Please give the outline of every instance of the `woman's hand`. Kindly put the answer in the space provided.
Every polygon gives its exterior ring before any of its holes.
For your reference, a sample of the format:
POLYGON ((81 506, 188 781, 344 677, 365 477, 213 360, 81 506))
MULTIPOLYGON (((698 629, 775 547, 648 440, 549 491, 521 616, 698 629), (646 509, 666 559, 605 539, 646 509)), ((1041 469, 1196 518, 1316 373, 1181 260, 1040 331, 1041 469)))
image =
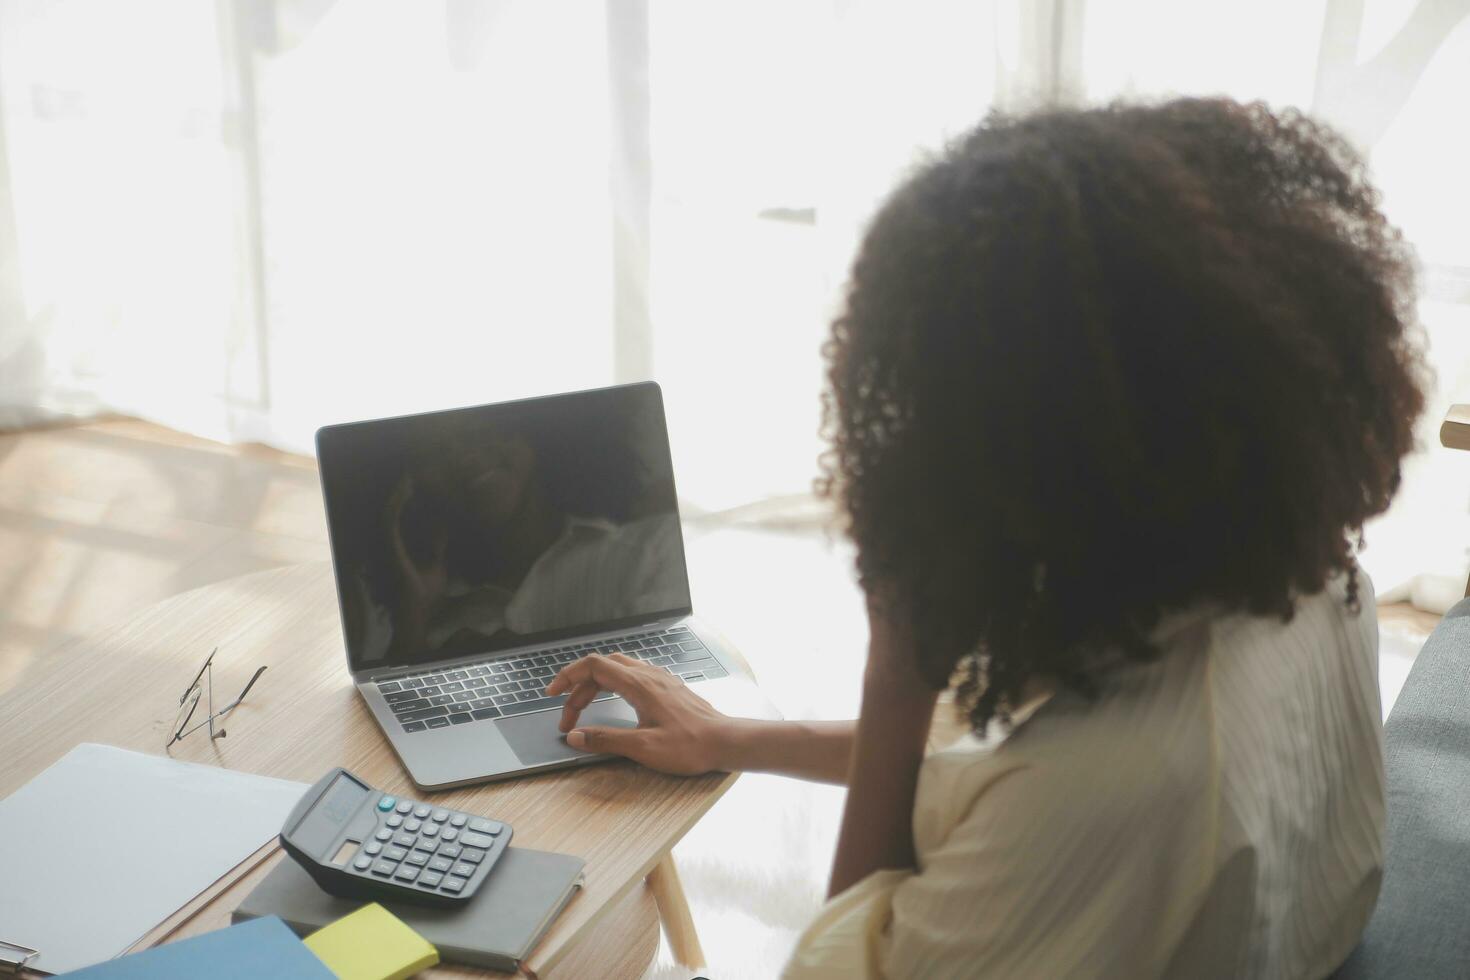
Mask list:
POLYGON ((917 650, 909 630, 897 622, 887 610, 887 605, 869 597, 867 608, 870 631, 870 642, 864 677, 865 688, 874 688, 900 700, 912 698, 922 701, 937 698, 937 691, 923 679, 920 673, 917 650))
POLYGON ((662 669, 617 653, 606 656, 593 654, 566 666, 547 686, 546 695, 570 694, 559 725, 571 746, 589 751, 624 756, 649 767, 672 774, 693 775, 729 767, 724 758, 737 720, 721 714, 677 678, 662 669), (602 690, 621 695, 638 712, 638 728, 600 727, 575 727, 579 716, 602 690))

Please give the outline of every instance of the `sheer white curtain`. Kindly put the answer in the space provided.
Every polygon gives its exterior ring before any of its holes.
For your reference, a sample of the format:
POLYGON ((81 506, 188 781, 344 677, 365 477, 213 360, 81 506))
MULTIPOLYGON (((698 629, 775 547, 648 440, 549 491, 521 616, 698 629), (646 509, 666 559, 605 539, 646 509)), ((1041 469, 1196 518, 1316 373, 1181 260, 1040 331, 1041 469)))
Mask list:
POLYGON ((653 377, 665 384, 683 494, 701 511, 806 493, 816 471, 820 344, 860 222, 916 152, 979 118, 1022 59, 1021 3, 685 3, 642 0, 548 4, 524 0, 455 0, 434 4, 328 0, 136 0, 0 0, 0 403, 8 420, 97 409, 124 410, 205 435, 309 449, 312 430, 326 422, 653 377))
POLYGON ((8 253, 19 257, 17 278, 6 283, 5 393, 10 406, 69 411, 96 405, 125 410, 203 434, 309 448, 312 430, 327 421, 497 399, 611 382, 607 58, 602 5, 311 3, 59 0, 0 4, 0 87, 8 166, 8 253))
POLYGON ((1470 534, 1470 462, 1438 449, 1432 432, 1442 406, 1470 383, 1470 149, 1463 120, 1470 83, 1470 0, 1243 0, 1230 4, 1160 0, 754 0, 608 0, 604 2, 316 0, 0 0, 0 421, 100 409, 128 411, 201 434, 309 450, 312 430, 327 422, 653 377, 664 384, 681 492, 693 514, 800 500, 816 471, 820 346, 860 230, 880 198, 919 156, 998 106, 1215 92, 1308 108, 1340 126, 1368 153, 1387 205, 1426 263, 1421 311, 1440 381, 1399 504, 1371 531, 1368 567, 1382 587, 1411 583, 1425 570, 1461 575, 1470 534))

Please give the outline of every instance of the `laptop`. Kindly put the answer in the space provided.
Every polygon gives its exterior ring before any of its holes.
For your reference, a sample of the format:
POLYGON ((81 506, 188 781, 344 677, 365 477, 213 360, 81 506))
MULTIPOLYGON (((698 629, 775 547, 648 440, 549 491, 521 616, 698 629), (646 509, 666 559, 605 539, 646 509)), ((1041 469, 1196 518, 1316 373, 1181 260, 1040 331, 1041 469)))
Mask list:
MULTIPOLYGON (((570 747, 557 729, 565 696, 547 697, 545 687, 561 668, 589 654, 619 652, 670 673, 727 714, 780 717, 743 674, 726 640, 693 616, 661 391, 655 383, 641 383, 489 405, 323 427, 316 440, 349 671, 358 690, 418 788, 433 790, 607 759, 570 747)), ((636 713, 622 699, 605 692, 583 712, 579 724, 636 726, 636 713)))

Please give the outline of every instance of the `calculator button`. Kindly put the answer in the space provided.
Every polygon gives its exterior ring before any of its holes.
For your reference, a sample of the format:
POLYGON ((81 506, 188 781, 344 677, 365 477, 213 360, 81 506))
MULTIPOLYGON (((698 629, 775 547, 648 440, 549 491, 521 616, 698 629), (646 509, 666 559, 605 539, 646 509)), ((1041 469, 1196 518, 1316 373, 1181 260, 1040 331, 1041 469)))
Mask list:
POLYGON ((430 859, 430 855, 417 850, 410 853, 405 860, 406 864, 423 867, 430 859))
POLYGON ((418 849, 431 854, 436 850, 438 842, 430 839, 419 839, 414 846, 418 849))
POLYGON ((468 831, 461 834, 460 839, 461 843, 471 847, 488 848, 494 844, 493 838, 487 835, 468 831))
POLYGON ((389 846, 384 849, 383 856, 385 859, 396 862, 402 860, 408 853, 406 849, 396 846, 389 846))
POLYGON ((403 818, 395 813, 388 817, 385 822, 389 828, 397 828, 403 824, 403 818))
POLYGON ((438 886, 442 880, 443 876, 441 873, 432 871, 423 871, 418 878, 418 884, 432 888, 438 886))
POLYGON ((421 804, 414 811, 414 816, 419 819, 422 820, 429 817, 431 812, 430 808, 421 804))
POLYGON ((380 841, 372 841, 363 846, 366 854, 371 855, 376 855, 381 852, 383 845, 380 841))
POLYGON ((421 832, 424 837, 428 838, 432 838, 438 835, 439 827, 437 824, 429 823, 424 825, 421 832))
POLYGON ((457 813, 450 818, 450 822, 453 827, 458 828, 464 827, 467 821, 466 815, 457 813))
POLYGON ((395 869, 395 864, 387 861, 379 861, 373 866, 372 871, 375 875, 386 876, 391 875, 395 869))
POLYGON ((392 843, 398 847, 407 848, 413 847, 416 839, 412 834, 400 833, 393 837, 392 843))
POLYGON ((482 818, 478 818, 470 821, 469 826, 470 830, 492 835, 496 835, 500 833, 502 829, 502 825, 498 822, 482 818))
POLYGON ((446 872, 453 866, 454 862, 444 857, 434 857, 428 862, 428 866, 431 870, 441 872, 446 872))
POLYGON ((417 878, 420 870, 418 867, 408 864, 403 864, 394 876, 396 880, 407 882, 411 882, 417 878))
POLYGON ((444 829, 441 835, 441 840, 447 843, 455 840, 458 836, 459 832, 451 827, 449 827, 444 829))
POLYGON ((396 802, 396 809, 398 813, 407 815, 413 808, 413 802, 406 800, 401 800, 396 802))
POLYGON ((432 820, 436 823, 444 823, 449 817, 449 812, 446 810, 439 809, 441 810, 435 810, 432 814, 432 820))
POLYGON ((404 824, 404 830, 410 832, 417 832, 422 825, 421 821, 417 819, 408 819, 404 824))
POLYGON ((378 801, 378 810, 385 812, 392 810, 396 802, 395 798, 390 795, 385 795, 378 801))
POLYGON ((440 856, 451 859, 458 859, 462 852, 461 846, 454 844, 446 845, 440 847, 439 852, 440 856))
POLYGON ((462 850, 461 860, 473 864, 477 864, 484 858, 486 851, 477 848, 467 847, 462 850))
POLYGON ((355 859, 353 866, 358 870, 364 871, 371 867, 372 863, 372 858, 367 855, 361 855, 355 859))
POLYGON ((391 839, 393 835, 391 830, 387 828, 383 828, 378 830, 375 836, 378 841, 387 841, 391 839))
POLYGON ((475 873, 476 869, 475 865, 464 863, 460 863, 455 865, 452 871, 453 874, 467 878, 471 876, 475 873))
POLYGON ((440 886, 441 891, 456 893, 462 891, 466 883, 464 879, 452 875, 445 878, 440 886))

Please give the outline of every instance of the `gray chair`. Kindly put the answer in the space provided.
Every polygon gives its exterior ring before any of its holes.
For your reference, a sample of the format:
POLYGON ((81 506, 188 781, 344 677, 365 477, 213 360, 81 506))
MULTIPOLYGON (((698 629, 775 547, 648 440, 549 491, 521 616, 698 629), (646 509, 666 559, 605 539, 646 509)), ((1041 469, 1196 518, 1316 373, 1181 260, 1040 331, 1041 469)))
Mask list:
POLYGON ((1470 978, 1470 598, 1457 603, 1425 642, 1385 725, 1385 766, 1387 781, 1387 831, 1384 876, 1377 905, 1360 945, 1334 976, 1340 980, 1470 978))

